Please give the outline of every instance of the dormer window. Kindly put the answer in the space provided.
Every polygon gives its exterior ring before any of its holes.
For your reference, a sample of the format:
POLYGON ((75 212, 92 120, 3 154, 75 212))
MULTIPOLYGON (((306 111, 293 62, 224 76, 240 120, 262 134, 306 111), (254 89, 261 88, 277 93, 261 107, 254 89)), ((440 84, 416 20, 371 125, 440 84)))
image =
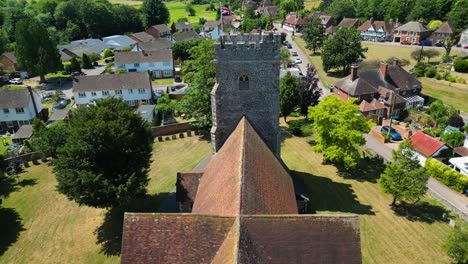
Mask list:
POLYGON ((248 90, 249 88, 249 79, 247 75, 243 75, 239 77, 239 89, 242 90, 248 90))

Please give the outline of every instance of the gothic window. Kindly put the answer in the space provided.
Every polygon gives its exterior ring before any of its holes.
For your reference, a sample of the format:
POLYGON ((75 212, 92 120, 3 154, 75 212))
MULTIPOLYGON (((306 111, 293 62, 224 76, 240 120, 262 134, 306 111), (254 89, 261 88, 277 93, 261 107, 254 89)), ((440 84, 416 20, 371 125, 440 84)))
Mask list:
POLYGON ((249 79, 247 75, 243 75, 239 77, 239 89, 242 90, 248 90, 249 88, 249 79))

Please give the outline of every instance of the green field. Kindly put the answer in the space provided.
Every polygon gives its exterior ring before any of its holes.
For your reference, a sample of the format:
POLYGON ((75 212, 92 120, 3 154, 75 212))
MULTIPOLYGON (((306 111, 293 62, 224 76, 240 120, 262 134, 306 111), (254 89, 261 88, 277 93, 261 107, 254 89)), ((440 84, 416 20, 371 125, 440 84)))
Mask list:
POLYGON ((305 0, 304 3, 304 9, 309 10, 313 8, 318 8, 321 2, 321 0, 305 0))

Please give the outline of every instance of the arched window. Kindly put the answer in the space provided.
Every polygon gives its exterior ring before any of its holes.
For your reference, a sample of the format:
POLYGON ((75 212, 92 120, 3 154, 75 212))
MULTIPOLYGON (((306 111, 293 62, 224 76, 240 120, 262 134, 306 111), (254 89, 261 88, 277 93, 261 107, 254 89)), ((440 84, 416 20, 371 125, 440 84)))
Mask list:
POLYGON ((243 75, 239 77, 239 89, 242 90, 248 90, 249 88, 249 79, 247 75, 243 75))

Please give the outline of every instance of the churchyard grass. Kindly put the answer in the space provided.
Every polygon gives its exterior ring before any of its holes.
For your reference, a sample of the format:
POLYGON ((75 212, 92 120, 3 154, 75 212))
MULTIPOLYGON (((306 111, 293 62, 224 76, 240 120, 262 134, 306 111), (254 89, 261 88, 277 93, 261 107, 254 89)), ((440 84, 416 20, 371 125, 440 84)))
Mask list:
MULTIPOLYGON (((106 210, 80 206, 55 191, 56 181, 51 168, 42 162, 40 165, 32 165, 8 186, 2 181, 0 185, 0 195, 9 193, 8 197, 2 197, 3 203, 0 212, 0 263, 120 263, 119 255, 106 255, 102 250, 101 244, 97 244, 97 236, 95 232, 103 223, 106 210)), ((208 155, 211 150, 208 142, 194 137, 164 142, 155 142, 150 173, 150 182, 148 186, 148 195, 157 197, 157 201, 163 200, 165 194, 174 189, 177 171, 189 171, 208 155)), ((122 225, 116 226, 121 231, 122 225)))

